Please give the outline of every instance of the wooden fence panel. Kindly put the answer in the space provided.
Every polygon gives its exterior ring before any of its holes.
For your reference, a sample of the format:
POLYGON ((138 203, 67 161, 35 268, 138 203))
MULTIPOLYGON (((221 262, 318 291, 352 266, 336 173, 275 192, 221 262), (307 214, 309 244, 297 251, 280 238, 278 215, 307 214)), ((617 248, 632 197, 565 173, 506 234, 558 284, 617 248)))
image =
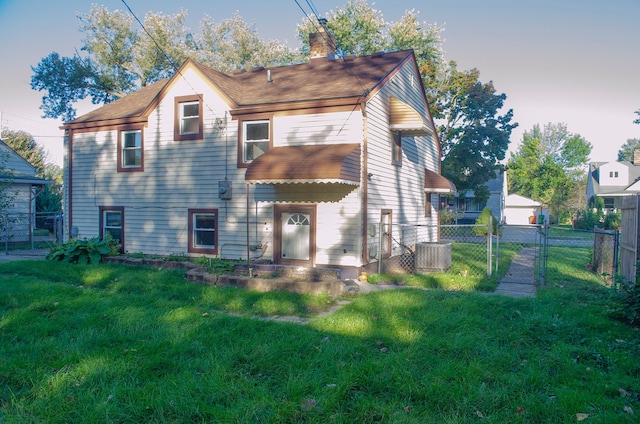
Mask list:
POLYGON ((625 280, 632 282, 636 282, 636 264, 638 260, 639 236, 640 238, 639 230, 640 206, 640 195, 622 197, 621 218, 620 247, 620 273, 625 280))

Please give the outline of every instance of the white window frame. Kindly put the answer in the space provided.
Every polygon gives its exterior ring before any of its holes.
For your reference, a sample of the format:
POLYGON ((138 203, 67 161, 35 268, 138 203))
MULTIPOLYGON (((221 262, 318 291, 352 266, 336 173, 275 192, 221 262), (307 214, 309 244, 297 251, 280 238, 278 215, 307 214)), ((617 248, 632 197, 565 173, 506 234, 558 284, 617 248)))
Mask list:
POLYGON ((242 155, 243 163, 250 163, 257 158, 247 158, 247 154, 249 150, 247 147, 252 144, 267 143, 267 148, 265 149, 265 153, 268 151, 271 145, 271 121, 268 119, 262 119, 260 120, 249 120, 243 121, 243 128, 242 155), (267 124, 267 138, 261 139, 255 139, 249 140, 247 139, 248 129, 249 125, 257 125, 260 124, 267 124))
POLYGON ((189 223, 188 252, 195 253, 216 254, 218 253, 219 227, 219 217, 217 209, 189 209, 189 223), (197 242, 201 233, 209 233, 213 235, 214 244, 198 244, 197 242), (198 227, 198 217, 201 216, 210 217, 213 221, 213 227, 198 227))
POLYGON ((200 101, 188 101, 186 102, 181 102, 179 107, 180 113, 180 135, 191 135, 200 133, 200 101), (186 121, 193 121, 197 122, 196 131, 185 131, 186 121), (196 115, 185 115, 185 109, 190 106, 195 106, 197 113, 196 115))
MULTIPOLYGON (((142 168, 143 164, 142 147, 142 130, 126 130, 121 132, 121 160, 122 168, 132 169, 135 168, 142 168), (134 164, 127 164, 127 153, 132 151, 134 152, 139 151, 140 164, 136 164, 134 158, 134 164), (126 140, 127 136, 132 134, 136 134, 134 147, 128 147, 126 144, 126 140)), ((136 157, 135 152, 133 157, 136 157)))

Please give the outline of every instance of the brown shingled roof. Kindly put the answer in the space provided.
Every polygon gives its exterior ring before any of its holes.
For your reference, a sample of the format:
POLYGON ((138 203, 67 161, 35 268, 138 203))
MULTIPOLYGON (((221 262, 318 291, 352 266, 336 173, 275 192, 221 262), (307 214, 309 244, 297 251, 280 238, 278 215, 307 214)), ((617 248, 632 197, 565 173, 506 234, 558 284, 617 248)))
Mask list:
MULTIPOLYGON (((411 50, 389 53, 379 53, 368 56, 348 57, 342 59, 330 60, 323 58, 314 59, 307 63, 269 68, 271 81, 268 81, 268 70, 262 68, 248 71, 225 74, 201 64, 188 60, 180 69, 193 65, 234 104, 229 106, 233 109, 243 109, 271 105, 315 101, 335 101, 341 99, 357 99, 377 89, 388 76, 411 57, 411 50)), ((126 122, 143 120, 153 102, 161 93, 170 80, 165 79, 145 87, 140 90, 68 122, 64 126, 90 126, 103 121, 126 122)), ((179 78, 181 73, 176 73, 173 78, 179 78)))
POLYGON ((171 79, 163 79, 147 86, 137 91, 106 105, 65 123, 67 125, 98 122, 108 120, 122 120, 130 118, 137 118, 144 117, 144 113, 152 102, 171 79))

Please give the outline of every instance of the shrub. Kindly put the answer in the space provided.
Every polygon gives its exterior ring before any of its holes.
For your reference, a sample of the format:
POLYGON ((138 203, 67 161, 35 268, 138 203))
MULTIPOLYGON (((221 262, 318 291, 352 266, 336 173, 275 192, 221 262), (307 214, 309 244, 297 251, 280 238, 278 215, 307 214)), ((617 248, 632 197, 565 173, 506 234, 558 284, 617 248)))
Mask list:
POLYGON ((498 223, 496 219, 492 214, 490 208, 485 206, 475 222, 476 226, 473 229, 473 233, 478 236, 487 236, 488 232, 488 227, 490 219, 492 217, 493 226, 492 224, 493 230, 492 229, 493 234, 497 234, 498 223))
POLYGON ((90 239, 71 239, 65 243, 52 248, 47 256, 47 259, 60 261, 69 263, 92 264, 98 264, 101 260, 102 256, 114 255, 119 251, 116 242, 109 235, 105 238, 101 239, 97 237, 90 239))
POLYGON ((605 216, 604 223, 604 229, 607 230, 620 230, 621 226, 621 215, 620 211, 615 213, 609 213, 605 216))

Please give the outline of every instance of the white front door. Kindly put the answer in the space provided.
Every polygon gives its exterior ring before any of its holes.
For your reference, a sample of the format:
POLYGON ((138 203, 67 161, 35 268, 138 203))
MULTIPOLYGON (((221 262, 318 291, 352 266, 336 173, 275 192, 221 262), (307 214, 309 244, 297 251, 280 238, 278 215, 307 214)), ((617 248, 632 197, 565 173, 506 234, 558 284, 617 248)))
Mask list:
POLYGON ((282 232, 282 248, 281 250, 283 259, 298 260, 308 261, 310 258, 310 234, 311 218, 310 214, 300 213, 283 213, 281 218, 282 232))
POLYGON ((315 219, 316 209, 314 205, 276 205, 274 210, 275 214, 275 237, 274 242, 276 255, 275 260, 280 263, 285 263, 298 264, 304 266, 313 266, 314 262, 315 248, 315 219))

